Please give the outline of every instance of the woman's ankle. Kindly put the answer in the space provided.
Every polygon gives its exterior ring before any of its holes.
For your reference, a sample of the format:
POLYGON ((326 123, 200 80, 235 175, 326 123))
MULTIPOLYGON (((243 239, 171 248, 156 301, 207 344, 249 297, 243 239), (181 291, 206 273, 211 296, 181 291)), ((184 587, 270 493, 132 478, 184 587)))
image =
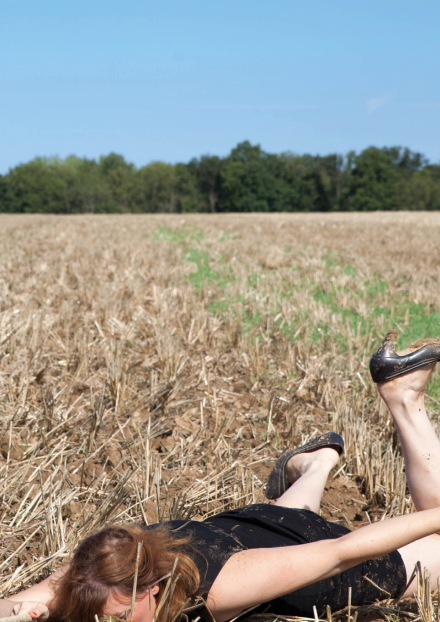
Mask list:
POLYGON ((404 411, 408 414, 415 414, 425 409, 424 396, 424 392, 416 391, 406 390, 396 394, 392 395, 381 395, 391 413, 396 410, 400 411, 404 411))

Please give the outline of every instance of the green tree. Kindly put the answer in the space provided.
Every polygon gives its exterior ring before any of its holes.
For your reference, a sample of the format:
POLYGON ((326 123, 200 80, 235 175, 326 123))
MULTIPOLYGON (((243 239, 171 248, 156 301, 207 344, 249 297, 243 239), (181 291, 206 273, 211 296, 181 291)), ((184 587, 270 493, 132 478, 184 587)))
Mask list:
POLYGON ((114 171, 118 169, 123 169, 131 172, 135 172, 135 168, 133 164, 126 162, 123 156, 113 152, 108 155, 100 157, 98 166, 100 171, 103 175, 109 175, 114 171))
POLYGON ((98 167, 99 171, 104 179, 104 184, 108 191, 108 195, 104 200, 103 196, 102 208, 98 211, 126 212, 133 210, 137 187, 136 170, 133 164, 126 162, 123 156, 115 153, 110 153, 109 155, 100 157, 98 167))
POLYGON ((183 163, 179 163, 175 165, 176 179, 177 205, 177 211, 183 213, 206 212, 207 211, 207 204, 200 192, 198 187, 196 174, 191 166, 183 163))
POLYGON ((362 152, 356 159, 354 168, 351 175, 350 184, 347 197, 347 208, 354 211, 393 210, 397 208, 397 196, 396 187, 399 177, 393 156, 385 150, 370 147, 362 152))
POLYGON ((8 174, 0 177, 0 211, 53 213, 156 212, 250 212, 359 210, 363 211, 401 209, 414 210, 440 210, 440 165, 431 165, 422 154, 401 147, 369 148, 357 155, 351 151, 345 158, 335 153, 327 156, 298 155, 288 152, 277 155, 264 152, 260 146, 245 141, 237 145, 225 159, 207 155, 174 165, 154 162, 138 170, 121 155, 113 153, 100 157, 98 161, 70 156, 63 160, 56 158, 38 158, 9 170, 8 174))
POLYGON ((392 158, 394 164, 398 170, 399 176, 404 176, 408 178, 413 173, 420 170, 428 165, 428 161, 421 153, 413 152, 409 148, 396 147, 384 148, 381 150, 392 158))
POLYGON ((115 211, 115 207, 110 186, 107 177, 103 175, 96 161, 85 158, 78 158, 75 156, 69 156, 59 167, 59 174, 64 180, 66 185, 65 206, 66 213, 90 213, 111 211, 115 211))
POLYGON ((0 175, 0 213, 13 212, 14 208, 10 186, 9 176, 4 176, 0 175))
POLYGON ((439 209, 440 189, 440 184, 436 184, 431 172, 427 168, 414 172, 411 177, 399 180, 396 188, 398 209, 415 211, 439 209))
POLYGON ((239 144, 224 161, 221 172, 221 192, 219 200, 219 211, 253 212, 291 211, 298 202, 298 190, 288 181, 288 171, 279 156, 270 155, 262 151, 259 145, 253 146, 247 141, 239 144))
POLYGON ((292 207, 296 211, 316 211, 325 212, 340 209, 341 197, 349 182, 351 172, 342 156, 335 154, 323 157, 307 155, 299 156, 288 153, 283 155, 287 167, 291 170, 290 186, 295 185, 299 197, 298 202, 292 207))
POLYGON ((53 160, 42 158, 36 158, 29 163, 20 165, 13 169, 9 174, 9 179, 13 210, 17 212, 58 213, 64 213, 65 184, 56 174, 56 165, 53 160))
POLYGON ((222 160, 216 156, 203 155, 200 159, 194 159, 189 162, 188 168, 195 178, 200 196, 200 200, 196 202, 198 206, 198 211, 210 211, 215 214, 221 188, 221 180, 222 160))
POLYGON ((176 189, 176 185, 177 181, 175 168, 173 165, 160 162, 153 162, 137 171, 136 198, 137 209, 142 212, 148 212, 157 213, 164 212, 171 213, 177 211, 176 206, 177 202, 176 189))

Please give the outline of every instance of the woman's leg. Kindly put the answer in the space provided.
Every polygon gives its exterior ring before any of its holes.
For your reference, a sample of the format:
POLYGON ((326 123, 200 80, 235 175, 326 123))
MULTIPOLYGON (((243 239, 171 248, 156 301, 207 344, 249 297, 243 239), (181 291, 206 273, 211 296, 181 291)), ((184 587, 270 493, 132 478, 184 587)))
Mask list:
POLYGON ((330 447, 322 448, 310 453, 298 454, 292 457, 287 464, 287 478, 292 484, 282 496, 276 501, 275 505, 300 509, 307 509, 319 513, 321 499, 328 476, 331 470, 337 463, 339 459, 339 455, 337 451, 330 447))
POLYGON ((394 420, 399 437, 405 462, 405 471, 408 487, 415 506, 418 511, 438 507, 440 503, 440 442, 433 429, 426 412, 424 401, 425 389, 435 364, 420 369, 390 381, 378 385, 379 392, 386 403, 394 420))
MULTIPOLYGON (((432 591, 437 591, 437 579, 440 575, 440 535, 436 534, 416 541, 399 549, 398 549, 404 563, 408 581, 417 562, 421 563, 422 570, 427 567, 431 573, 431 581, 432 591)), ((406 597, 412 597, 416 587, 416 578, 407 589, 404 595, 406 597)))
MULTIPOLYGON (((405 471, 409 490, 415 506, 418 511, 440 506, 440 442, 432 427, 426 412, 424 401, 425 388, 436 364, 420 369, 385 383, 378 385, 379 392, 386 403, 393 417, 399 437, 405 462, 405 471)), ((416 563, 420 561, 422 568, 426 567, 431 571, 433 591, 437 587, 437 578, 440 574, 440 535, 433 535, 421 539, 399 549, 406 568, 407 576, 410 576, 416 563)), ((415 589, 415 581, 407 589, 405 596, 412 596, 415 589)))

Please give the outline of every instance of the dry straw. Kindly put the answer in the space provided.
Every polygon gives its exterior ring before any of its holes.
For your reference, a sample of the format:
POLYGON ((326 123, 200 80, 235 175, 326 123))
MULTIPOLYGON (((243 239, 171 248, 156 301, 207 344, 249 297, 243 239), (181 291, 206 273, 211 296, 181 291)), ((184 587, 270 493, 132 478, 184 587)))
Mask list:
MULTIPOLYGON (((227 508, 264 501, 264 483, 270 466, 284 448, 332 428, 345 435, 345 459, 324 500, 323 515, 351 528, 413 509, 406 487, 403 461, 391 421, 368 376, 368 358, 390 325, 403 332, 415 322, 410 302, 424 305, 425 313, 440 312, 438 241, 439 215, 333 215, 167 216, 98 216, 82 217, 0 216, 0 476, 1 596, 11 594, 45 577, 64 562, 78 541, 110 522, 149 523, 178 518, 199 520, 227 508)), ((435 614, 425 592, 418 594, 424 622, 435 614)), ((433 421, 440 414, 436 395, 428 403, 433 421)), ((166 592, 171 595, 176 578, 168 577, 166 592)))

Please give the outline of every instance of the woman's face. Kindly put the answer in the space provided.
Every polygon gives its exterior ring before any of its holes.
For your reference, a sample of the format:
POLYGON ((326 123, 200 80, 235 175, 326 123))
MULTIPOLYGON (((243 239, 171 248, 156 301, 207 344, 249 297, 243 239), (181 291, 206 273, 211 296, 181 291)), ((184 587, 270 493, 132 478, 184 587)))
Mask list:
MULTIPOLYGON (((156 599, 155 597, 160 588, 156 585, 142 597, 136 599, 132 620, 129 622, 152 622, 156 608, 156 599)), ((131 602, 123 600, 112 595, 108 599, 105 606, 104 615, 114 616, 124 620, 129 620, 131 611, 131 602)))

